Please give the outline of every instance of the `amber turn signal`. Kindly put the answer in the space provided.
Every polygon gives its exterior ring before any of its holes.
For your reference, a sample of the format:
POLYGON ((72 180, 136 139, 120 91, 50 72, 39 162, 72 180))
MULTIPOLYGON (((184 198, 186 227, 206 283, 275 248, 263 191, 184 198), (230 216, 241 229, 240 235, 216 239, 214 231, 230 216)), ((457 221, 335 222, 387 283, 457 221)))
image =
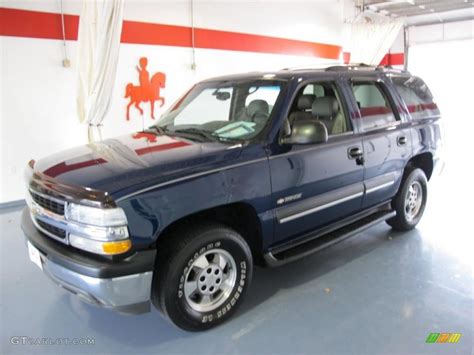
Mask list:
POLYGON ((116 241, 112 242, 106 242, 102 243, 102 247, 104 254, 111 255, 124 253, 131 249, 131 242, 128 238, 127 240, 116 241))

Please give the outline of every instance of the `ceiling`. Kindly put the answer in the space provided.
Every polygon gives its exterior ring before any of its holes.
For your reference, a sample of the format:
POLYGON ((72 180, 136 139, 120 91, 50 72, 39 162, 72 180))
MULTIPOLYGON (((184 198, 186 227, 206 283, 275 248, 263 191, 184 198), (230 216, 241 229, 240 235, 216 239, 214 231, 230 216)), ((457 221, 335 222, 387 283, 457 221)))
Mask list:
POLYGON ((474 0, 394 0, 390 1, 378 0, 364 0, 361 4, 365 10, 382 14, 387 16, 398 17, 405 17, 408 24, 414 25, 433 22, 449 22, 474 19, 474 0))

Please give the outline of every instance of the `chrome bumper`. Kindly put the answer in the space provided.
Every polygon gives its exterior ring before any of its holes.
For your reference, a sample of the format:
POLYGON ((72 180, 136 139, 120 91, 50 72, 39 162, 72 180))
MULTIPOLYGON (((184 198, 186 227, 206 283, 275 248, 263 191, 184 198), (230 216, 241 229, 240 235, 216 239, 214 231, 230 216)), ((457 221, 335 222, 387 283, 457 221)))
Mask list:
POLYGON ((38 263, 46 275, 62 288, 76 295, 82 300, 92 304, 115 310, 122 313, 135 314, 146 312, 150 310, 150 300, 154 263, 156 255, 156 250, 149 250, 137 252, 121 262, 113 262, 91 258, 76 252, 69 247, 53 240, 36 229, 31 218, 29 210, 24 208, 21 219, 21 226, 25 235, 25 241, 32 244, 39 254, 38 263))
POLYGON ((111 278, 95 278, 75 272, 48 259, 40 252, 41 259, 43 267, 43 272, 58 285, 62 288, 76 295, 80 299, 85 302, 103 307, 112 309, 121 313, 134 314, 144 313, 150 311, 150 298, 152 279, 152 271, 111 278))

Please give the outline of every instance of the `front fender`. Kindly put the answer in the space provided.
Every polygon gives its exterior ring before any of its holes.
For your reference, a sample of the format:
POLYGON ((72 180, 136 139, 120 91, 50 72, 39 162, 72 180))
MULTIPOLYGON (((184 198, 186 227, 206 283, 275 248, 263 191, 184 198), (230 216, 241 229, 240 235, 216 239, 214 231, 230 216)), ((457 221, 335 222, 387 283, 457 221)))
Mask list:
POLYGON ((171 224, 183 218, 208 209, 237 202, 244 202, 250 204, 255 210, 261 222, 262 230, 265 235, 272 234, 271 189, 268 160, 264 151, 262 150, 263 155, 246 161, 246 154, 242 155, 238 161, 221 169, 214 169, 208 174, 182 180, 178 182, 119 201, 118 204, 126 213, 133 242, 137 248, 146 247, 155 242, 162 231, 171 224))

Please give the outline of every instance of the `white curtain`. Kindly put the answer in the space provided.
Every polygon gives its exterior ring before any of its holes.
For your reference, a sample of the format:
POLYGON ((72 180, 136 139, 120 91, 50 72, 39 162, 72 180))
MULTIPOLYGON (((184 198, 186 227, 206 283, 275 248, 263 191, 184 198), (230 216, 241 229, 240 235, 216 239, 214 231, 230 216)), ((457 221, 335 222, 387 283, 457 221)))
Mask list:
POLYGON ((89 141, 93 140, 92 128, 100 126, 110 106, 115 78, 119 53, 123 14, 123 0, 84 0, 79 22, 78 45, 77 59, 78 77, 77 109, 79 120, 89 125, 89 141))
POLYGON ((351 63, 362 63, 370 65, 378 65, 389 50, 403 26, 404 22, 404 18, 394 18, 368 12, 363 12, 356 17, 352 25, 351 31, 350 52, 350 59, 351 63))

